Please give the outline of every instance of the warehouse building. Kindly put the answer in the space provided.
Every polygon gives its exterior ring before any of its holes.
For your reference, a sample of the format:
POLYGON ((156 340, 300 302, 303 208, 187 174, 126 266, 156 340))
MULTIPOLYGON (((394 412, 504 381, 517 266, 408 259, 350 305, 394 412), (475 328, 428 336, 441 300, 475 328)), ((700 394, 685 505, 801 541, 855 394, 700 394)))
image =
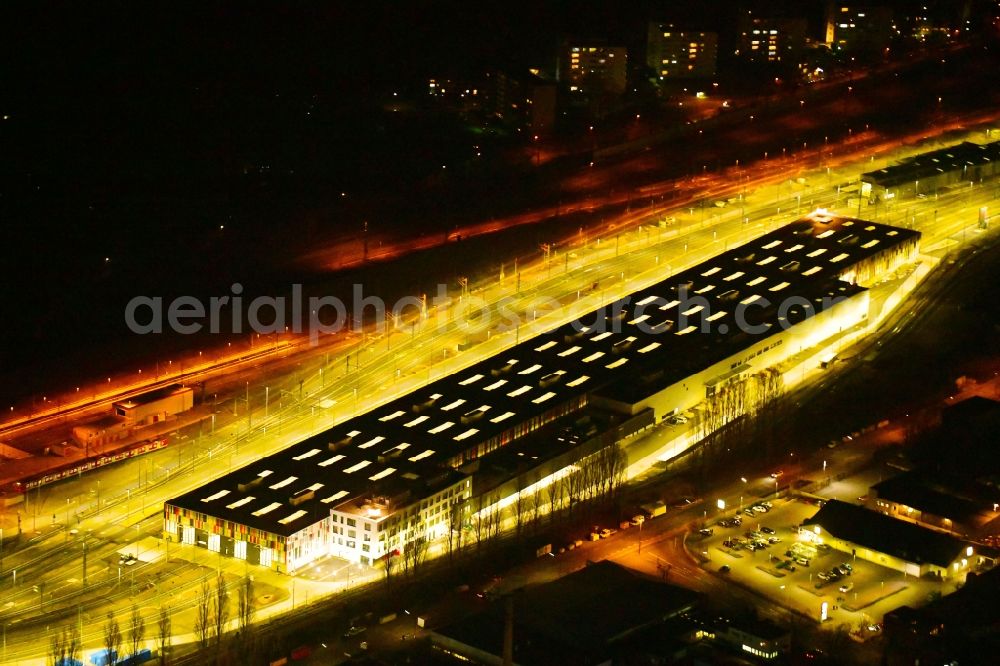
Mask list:
POLYGON ((863 174, 861 178, 861 195, 885 200, 923 195, 932 195, 947 187, 981 182, 1000 175, 1000 142, 985 144, 965 142, 954 146, 922 154, 903 161, 899 164, 863 174))
MULTIPOLYGON (((622 438, 677 410, 694 406, 731 382, 770 366, 868 318, 868 293, 863 284, 877 273, 915 258, 920 235, 916 232, 819 213, 777 230, 589 314, 582 321, 564 325, 214 481, 169 502, 165 506, 165 537, 291 572, 326 554, 369 565, 410 545, 447 535, 457 510, 469 514, 478 462, 499 450, 590 409, 620 416, 602 421, 622 438)), ((541 467, 550 459, 572 464, 574 455, 591 455, 617 438, 590 433, 561 447, 541 445, 524 453, 538 463, 532 485, 550 483, 561 470, 541 467)), ((495 479, 489 485, 494 490, 505 485, 495 479)))
POLYGON ((835 549, 861 559, 917 577, 932 576, 944 579, 959 578, 987 562, 976 545, 948 534, 930 529, 852 504, 837 500, 830 500, 812 517, 804 521, 800 533, 804 540, 826 544, 835 549))

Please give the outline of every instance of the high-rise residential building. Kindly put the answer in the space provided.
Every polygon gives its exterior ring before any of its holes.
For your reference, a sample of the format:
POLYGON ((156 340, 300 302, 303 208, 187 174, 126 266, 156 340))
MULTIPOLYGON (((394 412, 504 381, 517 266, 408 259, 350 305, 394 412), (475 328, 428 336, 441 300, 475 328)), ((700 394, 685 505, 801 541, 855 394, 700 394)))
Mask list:
POLYGON ((741 22, 735 54, 742 59, 757 63, 788 64, 795 65, 805 46, 807 29, 807 21, 802 18, 779 18, 757 17, 747 14, 741 22))
POLYGON ((568 85, 569 92, 583 96, 620 95, 625 91, 627 80, 627 49, 623 46, 612 46, 591 42, 568 42, 563 46, 559 79, 568 85))
POLYGON ((663 80, 712 78, 716 72, 718 35, 714 32, 710 32, 676 29, 673 25, 656 22, 651 22, 648 29, 647 52, 647 64, 659 79, 663 80))
POLYGON ((834 4, 828 9, 826 25, 826 42, 831 49, 844 52, 877 51, 887 47, 895 29, 892 10, 888 7, 880 7, 834 4))

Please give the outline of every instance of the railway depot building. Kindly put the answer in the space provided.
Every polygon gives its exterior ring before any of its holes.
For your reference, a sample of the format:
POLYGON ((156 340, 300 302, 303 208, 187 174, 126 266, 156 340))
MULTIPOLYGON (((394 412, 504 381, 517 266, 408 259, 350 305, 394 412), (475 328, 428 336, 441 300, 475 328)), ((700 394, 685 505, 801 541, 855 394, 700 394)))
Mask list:
POLYGON ((861 178, 861 194, 885 200, 923 195, 933 195, 943 188, 981 182, 1000 175, 1000 141, 987 144, 967 142, 914 156, 895 165, 863 174, 861 178))
POLYGON ((432 541, 450 533, 457 513, 470 516, 480 468, 491 470, 490 488, 506 488, 490 461, 516 448, 545 473, 533 483, 545 484, 564 467, 672 413, 693 407, 734 381, 756 373, 867 319, 869 303, 865 282, 916 257, 920 233, 862 221, 815 214, 767 234, 570 323, 554 329, 204 485, 165 504, 164 537, 290 573, 328 554, 369 565, 418 541, 432 541), (597 415, 595 420, 616 437, 590 432, 559 438, 559 425, 586 415, 597 415))

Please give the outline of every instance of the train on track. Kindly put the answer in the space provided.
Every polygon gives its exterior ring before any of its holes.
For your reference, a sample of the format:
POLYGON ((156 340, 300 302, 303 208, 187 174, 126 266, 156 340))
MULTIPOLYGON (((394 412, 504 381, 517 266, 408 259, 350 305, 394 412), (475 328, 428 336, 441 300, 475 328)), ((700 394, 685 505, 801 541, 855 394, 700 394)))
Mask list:
POLYGON ((107 454, 69 463, 28 476, 9 484, 8 488, 16 492, 24 493, 40 487, 71 478, 114 463, 129 459, 166 447, 168 443, 168 439, 164 437, 144 440, 107 454))

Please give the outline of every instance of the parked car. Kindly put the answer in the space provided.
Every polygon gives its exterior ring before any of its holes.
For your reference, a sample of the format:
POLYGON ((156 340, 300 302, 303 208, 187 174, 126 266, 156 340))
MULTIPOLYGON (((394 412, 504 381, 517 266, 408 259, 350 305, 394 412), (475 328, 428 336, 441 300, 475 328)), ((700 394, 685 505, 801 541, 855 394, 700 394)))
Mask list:
POLYGON ((808 567, 809 565, 809 560, 800 556, 797 556, 792 559, 801 566, 808 567))
POLYGON ((753 511, 759 513, 766 513, 769 509, 761 505, 754 505, 752 508, 753 511))
POLYGON ((853 566, 846 562, 839 565, 838 569, 842 571, 845 575, 849 575, 853 573, 853 566))
POLYGON ((608 538, 616 532, 616 530, 608 528, 605 528, 600 531, 600 537, 605 539, 608 538))
POLYGON ((365 632, 368 628, 363 626, 352 625, 343 635, 344 638, 350 638, 358 635, 365 632))
POLYGON ((767 540, 769 544, 776 544, 780 542, 781 542, 781 537, 772 536, 767 538, 767 540))
POLYGON ((708 536, 712 536, 714 532, 715 531, 711 528, 703 528, 699 530, 699 534, 700 534, 707 537, 708 536))
POLYGON ((839 588, 839 592, 842 593, 847 593, 851 591, 854 587, 854 583, 847 583, 845 584, 840 586, 839 588))
POLYGON ((761 526, 760 531, 766 534, 772 535, 775 534, 775 530, 771 528, 766 526, 761 526))

